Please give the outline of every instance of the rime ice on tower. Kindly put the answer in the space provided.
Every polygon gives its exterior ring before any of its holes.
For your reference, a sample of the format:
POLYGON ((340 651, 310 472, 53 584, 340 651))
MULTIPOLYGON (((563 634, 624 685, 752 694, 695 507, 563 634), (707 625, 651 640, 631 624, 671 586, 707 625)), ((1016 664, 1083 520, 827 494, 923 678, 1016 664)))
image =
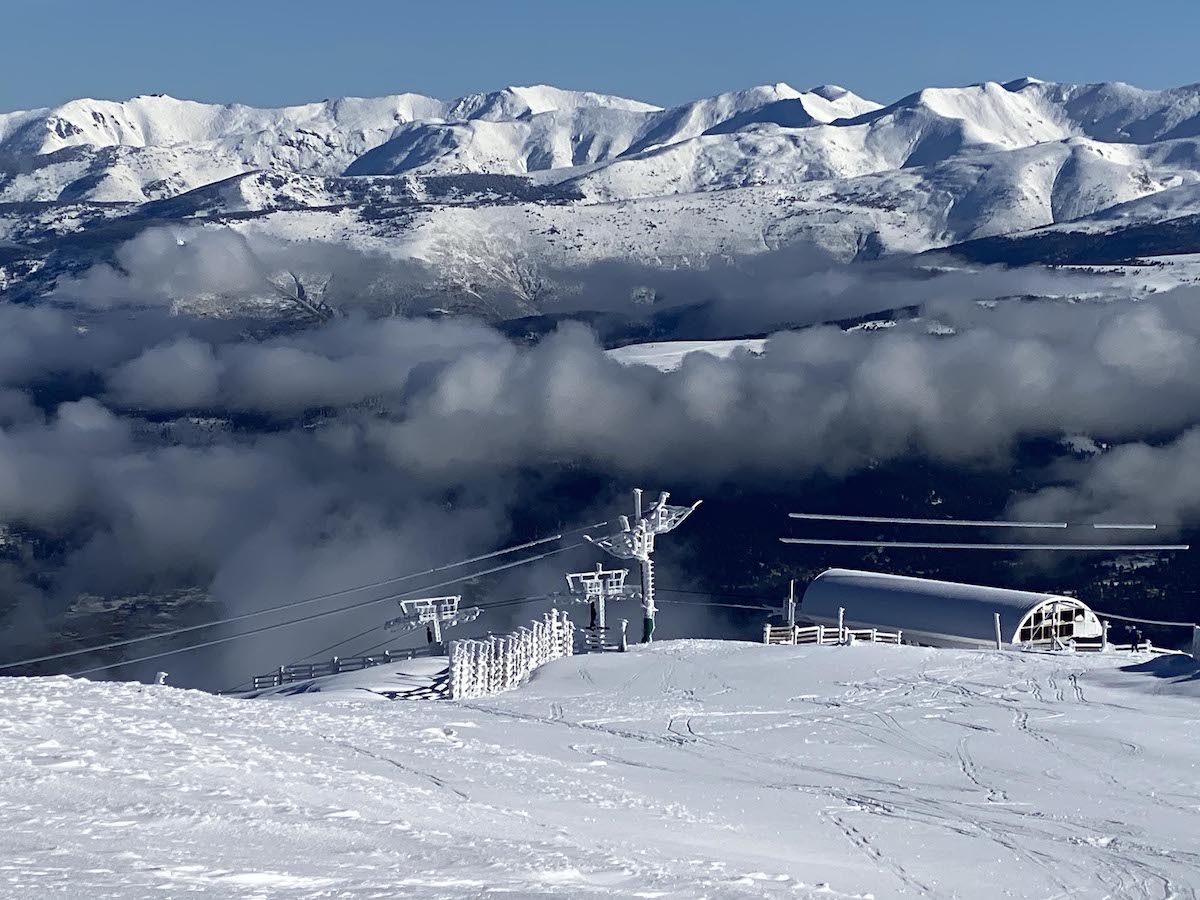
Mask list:
MULTIPOLYGON (((584 631, 586 648, 590 651, 601 651, 613 648, 607 641, 606 602, 623 599, 642 599, 641 590, 626 586, 627 569, 605 570, 599 562, 594 571, 566 574, 566 578, 570 597, 577 603, 585 603, 591 606, 591 623, 584 631)), ((616 648, 624 651, 626 644, 625 629, 628 621, 621 619, 620 640, 616 648)))
POLYGON ((617 558, 638 560, 641 564, 644 623, 642 643, 652 642, 655 621, 654 582, 652 555, 656 536, 673 530, 703 502, 698 500, 690 506, 671 506, 666 504, 670 494, 664 491, 644 515, 642 508, 642 490, 636 487, 633 491, 635 512, 632 526, 627 516, 621 515, 622 532, 600 539, 594 539, 585 535, 586 539, 617 558))
POLYGON ((414 630, 426 625, 428 644, 440 646, 443 642, 443 629, 472 621, 480 615, 482 611, 479 607, 460 609, 461 595, 439 597, 400 600, 402 615, 384 623, 387 630, 408 631, 414 630))

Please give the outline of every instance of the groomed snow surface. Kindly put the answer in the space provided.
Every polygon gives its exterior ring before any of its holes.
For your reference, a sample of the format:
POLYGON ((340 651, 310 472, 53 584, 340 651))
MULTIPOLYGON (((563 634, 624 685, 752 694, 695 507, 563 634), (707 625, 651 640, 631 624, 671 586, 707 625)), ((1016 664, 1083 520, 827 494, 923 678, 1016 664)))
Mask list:
POLYGON ((159 898, 175 896, 349 898, 520 896, 761 897, 1194 897, 1200 885, 1199 681, 1189 660, 933 650, 904 647, 774 647, 732 642, 675 641, 625 654, 577 657, 546 665, 523 689, 474 702, 362 700, 358 689, 269 700, 239 700, 156 686, 49 679, 0 679, 0 897, 159 898))

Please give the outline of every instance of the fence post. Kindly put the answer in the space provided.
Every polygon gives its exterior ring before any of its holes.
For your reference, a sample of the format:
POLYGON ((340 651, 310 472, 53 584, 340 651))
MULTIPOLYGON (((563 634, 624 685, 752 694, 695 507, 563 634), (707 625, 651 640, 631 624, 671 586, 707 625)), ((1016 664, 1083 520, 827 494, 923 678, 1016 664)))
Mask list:
POLYGON ((1000 612, 995 612, 994 618, 995 649, 1000 651, 1003 647, 1001 617, 1000 612))
POLYGON ((1200 625, 1193 625, 1193 631, 1191 653, 1192 656, 1195 661, 1200 662, 1200 625))
POLYGON ((628 647, 627 640, 627 633, 628 619, 622 619, 620 625, 620 652, 627 652, 628 647))
POLYGON ((331 673, 336 674, 340 673, 340 662, 339 657, 335 655, 332 657, 331 664, 331 673))
POLYGON ((279 666, 275 676, 275 685, 278 686, 285 684, 285 666, 279 666))
POLYGON ((844 621, 845 608, 839 607, 838 614, 838 643, 846 643, 846 635, 844 621))

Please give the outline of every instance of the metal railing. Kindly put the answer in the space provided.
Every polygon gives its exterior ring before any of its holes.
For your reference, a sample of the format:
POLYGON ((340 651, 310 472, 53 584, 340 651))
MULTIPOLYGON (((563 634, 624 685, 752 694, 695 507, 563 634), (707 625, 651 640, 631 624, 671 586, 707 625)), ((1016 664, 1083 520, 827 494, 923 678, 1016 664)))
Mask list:
POLYGON ((1098 653, 1104 652, 1113 653, 1143 653, 1153 655, 1189 655, 1184 651, 1157 646, 1147 639, 1137 643, 1116 644, 1104 642, 1100 640, 1059 639, 1061 640, 1042 640, 1026 642, 1016 646, 1020 649, 1098 653))
POLYGON ((433 655, 433 649, 429 647, 407 649, 383 651, 383 653, 366 656, 343 658, 336 656, 325 662, 281 666, 273 672, 254 677, 253 690, 259 690, 349 672, 359 671, 368 668, 389 663, 433 655))
POLYGON ((764 626, 763 642, 767 644, 786 645, 814 644, 819 645, 836 645, 858 642, 901 644, 902 631, 891 632, 873 628, 869 629, 852 629, 821 625, 805 626, 772 625, 768 624, 764 626))

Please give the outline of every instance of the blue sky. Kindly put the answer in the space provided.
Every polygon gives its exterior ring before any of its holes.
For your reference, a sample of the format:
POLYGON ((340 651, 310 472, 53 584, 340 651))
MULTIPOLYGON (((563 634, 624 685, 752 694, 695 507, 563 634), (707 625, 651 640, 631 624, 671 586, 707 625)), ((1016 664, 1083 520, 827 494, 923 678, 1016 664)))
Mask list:
POLYGON ((1153 89, 1200 81, 1194 43, 1200 31, 1200 4, 1194 0, 1127 2, 1064 0, 838 2, 667 0, 477 2, 473 0, 238 0, 0 0, 0 110, 47 105, 82 96, 121 98, 154 91, 195 99, 277 105, 344 95, 366 96, 411 91, 446 97, 513 84, 546 83, 622 94, 665 105, 752 84, 786 81, 799 89, 833 81, 885 103, 924 85, 1004 80, 1026 74, 1063 81, 1122 80, 1153 89))

